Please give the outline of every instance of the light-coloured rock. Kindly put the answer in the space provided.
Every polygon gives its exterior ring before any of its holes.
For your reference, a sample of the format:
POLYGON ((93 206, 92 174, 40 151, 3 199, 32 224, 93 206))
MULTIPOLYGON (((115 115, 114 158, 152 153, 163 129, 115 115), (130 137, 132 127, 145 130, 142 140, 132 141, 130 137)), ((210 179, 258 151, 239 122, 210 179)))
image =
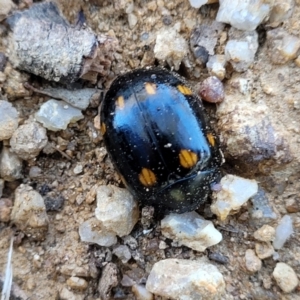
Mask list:
POLYGON ((5 147, 3 147, 3 148, 0 155, 0 177, 6 181, 13 181, 22 178, 22 161, 15 153, 11 152, 9 148, 5 147))
POLYGON ((74 123, 83 118, 83 116, 80 109, 73 107, 65 102, 51 99, 44 103, 43 103, 39 110, 35 115, 36 120, 42 123, 44 127, 50 130, 55 131, 66 129, 69 123, 74 123))
POLYGON ((245 255, 245 265, 247 269, 250 273, 254 273, 259 271, 260 270, 262 265, 262 261, 256 256, 255 252, 251 249, 247 249, 245 255))
POLYGON ((274 249, 271 243, 269 242, 263 242, 261 243, 256 243, 255 246, 255 251, 257 256, 261 259, 265 259, 270 257, 273 256, 274 252, 274 249))
POLYGON ((289 215, 285 215, 280 221, 275 231, 275 238, 273 242, 273 246, 276 250, 282 248, 287 240, 288 240, 293 233, 293 223, 292 219, 289 215))
POLYGON ((283 292, 288 293, 292 292, 297 286, 298 286, 299 282, 298 278, 294 270, 288 265, 284 263, 280 262, 278 263, 277 263, 275 268, 273 272, 273 275, 276 281, 276 282, 283 292))
POLYGON ((258 47, 258 35, 256 31, 251 31, 245 32, 231 28, 229 31, 229 40, 225 47, 225 55, 226 61, 230 62, 234 70, 238 72, 244 72, 253 64, 254 60, 258 47))
POLYGON ((124 264, 128 262, 131 258, 131 253, 128 247, 129 246, 123 245, 119 245, 113 249, 113 254, 117 256, 124 264))
POLYGON ((109 247, 117 243, 117 238, 115 233, 107 230, 99 220, 95 218, 91 218, 80 224, 79 229, 79 233, 81 240, 81 241, 89 243, 97 244, 101 246, 104 246, 109 247))
POLYGON ((129 27, 130 29, 134 28, 137 23, 138 19, 134 13, 129 13, 128 16, 128 21, 129 27))
POLYGON ((156 41, 154 49, 154 54, 156 59, 160 61, 165 62, 165 61, 172 67, 176 70, 178 70, 181 63, 189 51, 189 48, 187 42, 184 37, 179 34, 179 28, 172 26, 174 27, 160 29, 157 34, 156 41))
POLYGON ((19 126, 12 136, 10 140, 11 150, 17 154, 21 158, 25 160, 35 158, 46 145, 48 141, 47 135, 46 133, 46 129, 36 122, 31 121, 23 125, 19 126))
POLYGON ((263 226, 254 232, 254 238, 260 241, 267 242, 273 241, 275 237, 275 229, 271 226, 267 225, 263 225, 263 226))
POLYGON ((254 180, 247 179, 233 175, 228 174, 222 178, 220 183, 221 187, 220 191, 214 193, 215 200, 211 206, 211 211, 218 216, 219 219, 223 221, 226 219, 229 214, 233 214, 239 211, 242 205, 247 202, 249 198, 250 198, 256 194, 258 190, 258 186, 256 181, 254 180))
POLYGON ((297 57, 297 54, 300 47, 300 38, 296 36, 288 34, 283 28, 277 28, 272 30, 267 31, 267 37, 268 53, 272 62, 275 64, 284 64, 293 59, 297 57))
POLYGON ((152 300, 154 299, 153 294, 148 291, 145 287, 144 285, 136 284, 135 283, 132 287, 132 291, 135 296, 136 300, 152 300))
POLYGON ((208 71, 210 75, 218 77, 221 81, 222 80, 225 78, 226 72, 225 66, 226 62, 225 55, 212 55, 214 56, 210 56, 208 61, 206 65, 208 71))
POLYGON ((0 117, 1 115, 0 122, 0 141, 5 140, 11 138, 11 137, 18 126, 18 113, 16 109, 14 108, 10 102, 4 100, 0 100, 0 117))
POLYGON ((272 8, 273 1, 257 0, 219 0, 220 4, 219 10, 216 19, 218 22, 222 22, 227 23, 236 28, 240 30, 251 31, 256 29, 258 25, 262 23, 268 16, 272 8))
POLYGON ((82 164, 79 163, 78 162, 73 170, 74 174, 77 175, 81 173, 82 173, 83 169, 83 168, 82 164))
POLYGON ((78 290, 86 290, 87 286, 88 288, 88 283, 85 279, 73 276, 67 280, 67 284, 71 289, 78 290))
POLYGON ((146 289, 152 293, 163 297, 180 300, 198 300, 200 299, 205 300, 220 299, 225 290, 225 283, 222 275, 215 266, 204 261, 196 261, 180 259, 166 259, 155 263, 148 277, 146 285, 146 289))
POLYGON ((32 166, 29 171, 29 177, 32 178, 36 178, 42 175, 42 169, 40 167, 36 166, 32 166))
POLYGON ((44 240, 48 230, 48 224, 49 222, 45 207, 44 200, 41 195, 30 186, 25 184, 21 184, 15 191, 15 197, 14 204, 11 215, 11 219, 13 223, 31 239, 36 240, 44 240))
POLYGON ((96 218, 102 222, 103 227, 121 237, 129 234, 138 220, 139 216, 139 211, 137 203, 134 201, 133 197, 128 190, 109 185, 110 186, 101 186, 97 188, 97 207, 95 213, 96 218))
POLYGON ((166 216, 161 222, 161 231, 164 236, 190 248, 197 251, 203 251, 207 248, 218 243, 222 240, 222 235, 219 231, 215 229, 213 223, 204 219, 200 215, 195 212, 189 212, 181 214, 175 214, 173 213, 166 216))

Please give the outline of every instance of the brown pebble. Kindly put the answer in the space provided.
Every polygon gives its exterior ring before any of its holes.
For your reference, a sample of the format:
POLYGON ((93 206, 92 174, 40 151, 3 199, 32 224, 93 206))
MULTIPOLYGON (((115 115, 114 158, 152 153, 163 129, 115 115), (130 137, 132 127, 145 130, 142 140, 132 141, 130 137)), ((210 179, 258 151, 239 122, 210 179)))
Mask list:
POLYGON ((293 198, 290 198, 285 201, 285 206, 288 213, 296 213, 300 211, 299 198, 297 197, 293 198))
POLYGON ((200 87, 199 92, 200 97, 205 101, 212 103, 219 103, 223 101, 225 96, 224 89, 222 82, 215 76, 211 76, 209 77, 203 81, 200 87))

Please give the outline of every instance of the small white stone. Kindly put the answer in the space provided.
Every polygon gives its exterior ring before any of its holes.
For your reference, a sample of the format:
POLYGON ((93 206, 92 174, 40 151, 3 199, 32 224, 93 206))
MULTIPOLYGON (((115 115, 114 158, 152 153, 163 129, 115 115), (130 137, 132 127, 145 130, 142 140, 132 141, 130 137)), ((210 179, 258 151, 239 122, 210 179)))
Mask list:
POLYGON ((36 178, 40 176, 41 176, 42 172, 42 169, 40 167, 36 166, 32 166, 29 171, 29 177, 32 178, 36 178))
POLYGON ((107 230, 98 219, 94 218, 91 218, 79 225, 79 233, 81 240, 81 241, 99 245, 109 247, 117 243, 117 239, 116 234, 107 230))
POLYGON ((13 181, 22 178, 22 160, 14 153, 10 151, 11 150, 4 146, 0 155, 0 177, 6 181, 13 181))
POLYGON ((81 164, 77 164, 73 170, 74 174, 77 174, 75 175, 82 173, 83 169, 83 166, 81 164))
POLYGON ((225 55, 212 55, 214 56, 210 56, 208 61, 206 65, 208 71, 210 75, 218 77, 221 81, 222 80, 225 78, 226 72, 225 66, 226 62, 225 55))
POLYGON ((222 235, 219 231, 215 229, 213 223, 204 219, 198 214, 195 212, 186 212, 188 213, 178 214, 172 213, 165 217, 161 222, 161 230, 163 235, 168 238, 178 242, 197 251, 203 251, 207 248, 218 243, 222 240, 222 235))
POLYGON ((263 226, 254 232, 254 238, 260 241, 266 242, 273 241, 275 237, 275 229, 272 227, 268 225, 263 225, 263 226))
POLYGON ((48 224, 49 222, 45 207, 44 200, 41 195, 30 186, 28 185, 22 184, 15 190, 15 197, 14 204, 11 215, 11 219, 14 224, 29 237, 34 240, 44 240, 46 234, 48 230, 48 224))
POLYGON ((138 20, 135 14, 133 13, 129 13, 128 15, 128 19, 129 27, 130 29, 134 28, 137 23, 138 20))
POLYGON ((289 215, 285 215, 280 221, 277 227, 276 228, 275 234, 275 238, 273 242, 273 245, 276 250, 281 249, 284 245, 285 243, 290 237, 293 233, 293 224, 292 219, 289 215))
POLYGON ((168 64, 176 70, 178 70, 180 65, 182 61, 189 51, 188 44, 184 37, 179 34, 175 26, 174 27, 166 28, 161 29, 157 34, 156 41, 154 49, 154 54, 157 59, 163 62, 167 60, 168 64))
POLYGON ((0 100, 0 117, 1 115, 0 122, 0 141, 11 138, 12 135, 17 128, 18 126, 18 113, 16 109, 14 108, 10 102, 2 100, 0 100))
POLYGON ((71 276, 67 281, 67 285, 71 288, 77 290, 84 290, 88 287, 88 283, 85 279, 74 276, 71 276))
POLYGON ((168 246, 165 241, 160 241, 159 245, 159 249, 163 250, 168 248, 168 246))
POLYGON ((261 0, 219 0, 220 4, 219 10, 216 19, 219 22, 228 23, 232 26, 240 30, 251 31, 256 29, 258 25, 262 23, 270 13, 272 6, 268 2, 261 0))
MULTIPOLYGON (((253 50, 250 43, 250 41, 234 40, 229 40, 226 45, 225 48, 225 54, 226 60, 230 62, 236 72, 243 72, 247 70, 249 67, 254 61, 255 54, 257 50, 256 46, 253 50)), ((258 42, 257 45, 258 47, 258 42)))
POLYGON ((284 263, 280 262, 278 263, 277 263, 275 268, 273 272, 273 275, 276 281, 276 282, 283 292, 288 293, 292 292, 298 285, 299 281, 295 272, 290 266, 284 263))
POLYGON ((133 197, 128 190, 120 188, 113 186, 105 186, 107 185, 98 187, 97 192, 97 207, 95 211, 95 215, 97 219, 101 221, 103 225, 108 231, 113 232, 117 235, 121 237, 129 234, 138 220, 139 216, 139 211, 137 203, 134 201, 133 197))
POLYGON ((153 300, 153 294, 148 291, 145 287, 144 285, 136 284, 135 283, 132 287, 132 292, 134 293, 135 297, 136 300, 153 300))
POLYGON ((221 297, 225 291, 225 283, 222 275, 215 266, 204 261, 198 261, 179 259, 166 259, 155 263, 148 277, 146 285, 146 289, 152 293, 163 297, 180 300, 193 299, 200 299, 204 300, 215 299, 221 299, 221 297))
POLYGON ((60 101, 51 99, 44 103, 43 103, 39 110, 35 115, 36 120, 42 123, 44 127, 50 130, 55 131, 66 129, 69 123, 74 123, 83 118, 83 116, 80 110, 69 105, 63 101, 60 101))
POLYGON ((221 187, 220 191, 214 193, 216 201, 211 205, 211 211, 218 216, 219 219, 223 221, 226 219, 229 214, 233 214, 239 211, 242 205, 247 202, 250 198, 256 194, 258 190, 258 185, 256 181, 247 179, 233 175, 228 174, 222 178, 220 183, 221 187))
POLYGON ((254 273, 259 271, 260 270, 262 265, 262 261, 257 257, 255 253, 252 249, 247 249, 245 255, 245 264, 247 269, 250 273, 254 273))

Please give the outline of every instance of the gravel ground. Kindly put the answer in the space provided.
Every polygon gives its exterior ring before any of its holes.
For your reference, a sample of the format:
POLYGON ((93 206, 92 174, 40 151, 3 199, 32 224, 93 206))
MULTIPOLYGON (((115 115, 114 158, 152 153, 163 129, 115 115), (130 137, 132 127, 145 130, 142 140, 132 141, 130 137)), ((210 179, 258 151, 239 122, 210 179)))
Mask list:
MULTIPOLYGON (((160 222, 155 217, 147 223, 147 210, 129 235, 118 239, 117 244, 108 248, 81 242, 78 230, 80 224, 94 215, 96 201, 89 201, 94 186, 111 184, 119 187, 123 186, 107 155, 97 124, 98 106, 97 100, 83 111, 84 118, 69 125, 67 129, 55 132, 47 130, 48 144, 37 157, 24 157, 20 178, 13 180, 6 180, 2 198, 8 210, 0 223, 0 281, 1 283, 11 236, 15 235, 16 239, 13 256, 13 289, 14 299, 141 299, 128 281, 128 277, 140 284, 144 284, 154 264, 166 258, 182 258, 192 260, 210 257, 210 262, 215 265, 224 277, 226 291, 220 299, 299 299, 300 285, 292 292, 284 293, 272 275, 277 263, 282 262, 293 268, 299 279, 300 271, 300 226, 299 182, 300 167, 299 136, 300 58, 296 56, 279 63, 280 56, 277 52, 276 38, 270 37, 270 31, 277 27, 296 37, 300 37, 300 4, 297 0, 290 16, 277 24, 266 23, 258 27, 258 48, 253 61, 241 72, 237 72, 235 67, 228 63, 223 81, 226 97, 236 106, 232 109, 241 119, 253 122, 263 114, 263 121, 258 129, 261 134, 261 142, 250 149, 244 146, 252 137, 240 139, 239 129, 233 128, 234 117, 228 113, 230 109, 224 105, 206 104, 213 125, 220 136, 226 161, 222 168, 223 172, 256 180, 264 191, 276 218, 267 222, 274 229, 283 215, 289 214, 293 220, 294 232, 282 249, 277 250, 276 254, 262 260, 262 265, 253 271, 251 261, 257 242, 253 233, 265 223, 262 219, 254 219, 249 204, 244 205, 236 214, 229 216, 225 222, 219 221, 210 211, 209 204, 199 209, 199 213, 212 221, 224 237, 220 243, 203 252, 196 252, 161 235, 160 222), (24 232, 11 223, 10 208, 15 200, 15 190, 21 183, 29 185, 43 197, 46 204, 48 229, 41 240, 24 237, 24 232), (118 257, 116 248, 121 245, 128 245, 122 252, 129 250, 132 259, 126 262, 118 257), (228 139, 233 134, 236 144, 228 139), (254 150, 260 147, 264 153, 254 150), (112 287, 111 296, 106 296, 112 287)), ((201 55, 196 58, 188 46, 193 28, 198 24, 210 24, 216 17, 219 7, 218 3, 203 6, 199 9, 192 8, 188 1, 131 1, 122 0, 110 1, 73 1, 57 0, 57 4, 62 13, 71 24, 75 24, 81 11, 89 28, 97 34, 107 34, 119 41, 109 70, 95 81, 79 81, 78 87, 97 87, 102 91, 109 87, 111 80, 117 75, 135 68, 158 64, 177 68, 179 73, 187 78, 190 85, 196 90, 200 83, 209 76, 208 71, 201 63, 201 55), (157 34, 178 27, 178 34, 186 41, 187 53, 178 61, 179 50, 175 51, 167 62, 154 55, 157 34)), ((10 46, 12 35, 4 19, 0 24, 0 50, 9 60, 0 55, 0 95, 15 107, 19 116, 19 126, 31 121, 42 104, 50 98, 23 87, 26 82, 40 89, 59 85, 15 68, 16 62, 10 46)), ((224 54, 226 41, 236 35, 228 24, 219 28, 215 48, 215 54, 224 54)), ((10 6, 7 13, 28 7, 30 1, 19 1, 11 2, 6 0, 5 7, 10 6)), ((8 139, 0 142, 0 149, 10 145, 8 139)), ((154 299, 165 299, 155 294, 154 299)), ((250 129, 249 135, 254 134, 250 129)))

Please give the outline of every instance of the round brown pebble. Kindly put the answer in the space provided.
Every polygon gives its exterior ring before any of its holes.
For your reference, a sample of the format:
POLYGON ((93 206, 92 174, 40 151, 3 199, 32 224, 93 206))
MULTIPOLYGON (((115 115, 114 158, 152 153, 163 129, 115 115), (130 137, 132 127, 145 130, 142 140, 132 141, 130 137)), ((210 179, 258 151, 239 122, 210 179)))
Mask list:
POLYGON ((215 76, 211 76, 204 80, 200 86, 199 93, 200 97, 205 101, 212 103, 219 103, 223 101, 225 96, 224 89, 222 82, 215 76))

